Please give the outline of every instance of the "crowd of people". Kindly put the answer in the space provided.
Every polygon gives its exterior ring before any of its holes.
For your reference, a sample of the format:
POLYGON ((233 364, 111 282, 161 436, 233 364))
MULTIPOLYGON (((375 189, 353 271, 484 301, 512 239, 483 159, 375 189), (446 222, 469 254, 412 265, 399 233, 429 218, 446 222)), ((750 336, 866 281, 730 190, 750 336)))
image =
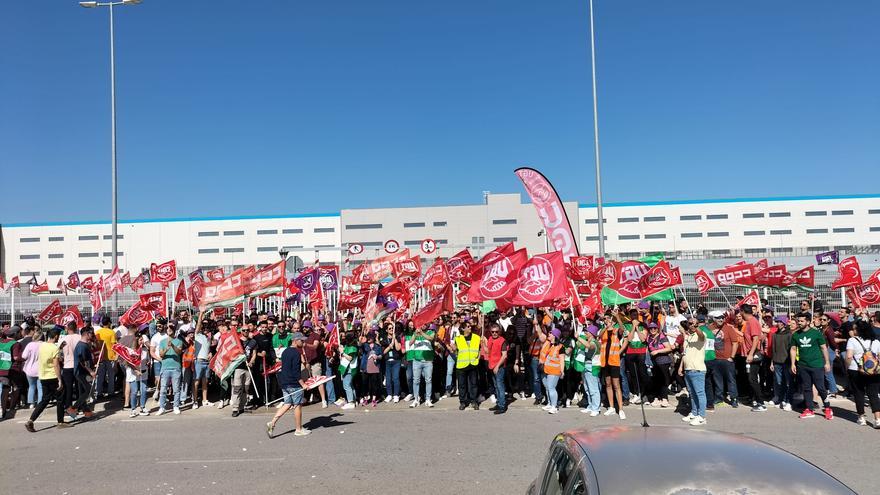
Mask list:
POLYGON ((249 409, 274 405, 278 408, 266 431, 271 438, 277 421, 292 408, 297 420, 296 436, 308 434, 301 421, 301 406, 312 403, 341 409, 374 408, 403 401, 411 408, 434 406, 438 401, 457 397, 459 410, 487 405, 495 415, 505 414, 511 401, 530 401, 550 414, 575 407, 588 416, 606 415, 626 419, 625 405, 636 404, 679 411, 691 426, 705 425, 715 408, 747 406, 754 413, 766 412, 769 406, 799 413, 799 418, 835 417, 830 400, 847 398, 854 403, 858 424, 867 425, 865 406, 870 405, 873 428, 880 429, 880 374, 876 373, 880 351, 880 313, 845 307, 828 312, 816 301, 802 301, 800 311, 779 313, 767 304, 712 311, 701 305, 693 309, 684 301, 641 302, 608 308, 595 319, 578 323, 569 311, 519 307, 503 312, 464 308, 417 327, 408 313, 370 323, 358 320, 358 313, 275 315, 262 313, 217 318, 205 311, 193 319, 187 310, 138 326, 117 326, 105 315, 97 326, 43 326, 30 317, 20 326, 2 325, 0 344, 0 413, 5 420, 14 409, 29 409, 28 432, 46 408, 54 403, 57 427, 94 417, 94 404, 120 394, 131 417, 180 413, 187 404, 192 412, 202 407, 230 408, 233 417, 249 409), (222 335, 230 331, 240 339, 245 357, 222 384, 209 365, 222 335), (308 386, 309 377, 333 376, 317 387, 308 386), (115 350, 140 358, 136 367, 115 350))

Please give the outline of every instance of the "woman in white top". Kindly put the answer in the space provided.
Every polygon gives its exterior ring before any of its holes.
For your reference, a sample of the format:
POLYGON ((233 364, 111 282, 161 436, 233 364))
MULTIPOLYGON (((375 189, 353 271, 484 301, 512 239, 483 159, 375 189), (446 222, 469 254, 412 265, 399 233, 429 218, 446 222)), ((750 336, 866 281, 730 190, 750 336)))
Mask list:
POLYGON ((849 380, 852 385, 854 399, 858 416, 858 424, 863 426, 867 424, 865 417, 865 396, 867 392, 874 418, 873 428, 880 429, 880 398, 878 394, 880 390, 880 374, 867 374, 863 372, 865 352, 872 352, 875 360, 880 354, 880 340, 875 339, 872 327, 869 323, 863 320, 859 320, 854 323, 856 331, 854 336, 847 339, 846 352, 846 361, 849 380))

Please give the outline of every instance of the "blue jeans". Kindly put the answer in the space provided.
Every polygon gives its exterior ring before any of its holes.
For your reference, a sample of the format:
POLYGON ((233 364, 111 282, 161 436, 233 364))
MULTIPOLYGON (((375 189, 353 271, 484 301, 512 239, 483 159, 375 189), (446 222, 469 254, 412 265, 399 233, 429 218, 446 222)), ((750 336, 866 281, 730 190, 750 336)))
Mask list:
POLYGON ((418 395, 413 392, 413 361, 405 361, 405 369, 407 382, 408 392, 412 395, 418 395))
POLYGON ((347 402, 351 403, 355 402, 356 399, 354 390, 352 386, 353 376, 351 373, 346 373, 342 378, 343 387, 345 392, 347 402))
POLYGON ((556 387, 560 379, 560 375, 553 375, 545 374, 543 380, 544 385, 547 391, 548 399, 548 405, 552 407, 557 407, 558 397, 556 387))
POLYGON ((737 401, 738 394, 737 387, 736 370, 735 363, 724 359, 718 359, 716 365, 716 371, 722 380, 722 384, 715 393, 716 398, 716 402, 723 401, 723 386, 726 384, 728 394, 731 401, 737 401))
POLYGON ((628 382, 626 362, 626 355, 622 355, 620 361, 620 382, 622 397, 623 401, 628 401, 630 398, 630 391, 628 386, 628 382))
POLYGON ((96 394, 100 395, 104 393, 110 394, 114 392, 115 382, 115 362, 104 360, 98 366, 96 377, 96 394), (105 382, 107 386, 105 391, 105 382))
POLYGON ((543 379, 542 374, 539 369, 539 361, 538 357, 533 356, 530 363, 530 367, 532 382, 532 386, 534 397, 538 400, 543 399, 541 384, 543 383, 543 379))
POLYGON ((159 409, 165 409, 167 398, 166 389, 169 383, 171 384, 173 393, 173 407, 179 408, 180 404, 181 369, 164 369, 161 374, 159 400, 159 409))
POLYGON ((705 383, 706 371, 685 370, 685 380, 691 402, 691 415, 698 416, 705 418, 706 414, 706 402, 705 383))
POLYGON ((445 390, 448 394, 452 391, 453 375, 455 371, 456 365, 456 355, 451 353, 446 356, 446 373, 445 390))
POLYGON ((145 374, 142 379, 138 379, 132 382, 129 382, 130 392, 130 407, 133 412, 138 405, 138 395, 140 395, 140 408, 145 408, 148 394, 147 389, 147 380, 145 374))
POLYGON ((385 375, 386 393, 388 396, 399 397, 400 393, 400 367, 401 365, 399 360, 394 360, 392 361, 386 361, 385 366, 385 375))
POLYGON ((587 410, 599 412, 601 404, 600 388, 599 377, 593 375, 591 371, 585 371, 583 374, 583 382, 586 393, 588 397, 588 403, 587 410))
POLYGON ((791 385, 791 377, 790 364, 782 363, 784 364, 774 363, 774 402, 785 402, 791 404, 793 392, 791 385))
MULTIPOLYGON (((334 403, 337 399, 333 379, 324 384, 325 388, 325 395, 329 403, 334 403)), ((329 359, 325 358, 324 363, 324 370, 328 370, 324 373, 329 377, 331 373, 330 371, 331 369, 329 359)))
POLYGON ((828 394, 837 394, 838 391, 836 381, 834 376, 833 369, 834 363, 837 357, 837 352, 829 348, 828 351, 829 362, 831 365, 831 370, 825 373, 825 383, 826 389, 828 394))
POLYGON ((28 384, 28 395, 27 400, 28 404, 34 404, 39 403, 42 399, 43 394, 42 391, 42 385, 38 377, 27 376, 28 384))
POLYGON ((422 378, 424 377, 425 383, 425 400, 428 401, 432 400, 432 385, 433 361, 427 361, 415 360, 413 363, 413 394, 415 399, 419 399, 419 390, 422 378))
POLYGON ((501 409, 506 408, 506 396, 504 378, 505 380, 505 368, 502 364, 494 375, 494 379, 496 394, 496 405, 501 409))

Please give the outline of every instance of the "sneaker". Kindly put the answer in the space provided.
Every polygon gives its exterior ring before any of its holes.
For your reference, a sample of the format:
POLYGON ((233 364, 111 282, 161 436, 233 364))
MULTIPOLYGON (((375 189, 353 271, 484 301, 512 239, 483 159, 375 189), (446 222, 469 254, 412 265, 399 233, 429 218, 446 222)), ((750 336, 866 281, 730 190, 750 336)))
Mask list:
POLYGON ((732 408, 738 408, 739 406, 738 401, 736 400, 732 400, 730 404, 732 408))
POLYGON ((387 403, 391 402, 393 397, 389 395, 387 395, 383 402, 387 403))
POLYGON ((587 408, 582 408, 581 407, 580 412, 586 414, 591 412, 591 410, 587 408))
POLYGON ((619 414, 620 421, 621 420, 625 420, 626 418, 625 412, 622 409, 619 414))
POLYGON ((141 408, 141 409, 139 413, 140 416, 149 416, 150 413, 145 408, 141 408))
POLYGON ((496 401, 496 396, 493 394, 487 399, 493 403, 497 402, 496 401))
POLYGON ((504 408, 499 408, 494 411, 493 414, 498 415, 503 414, 507 412, 507 408, 506 407, 504 408))
POLYGON ((460 412, 461 410, 465 410, 467 408, 467 404, 463 403, 460 403, 459 408, 460 412))
POLYGON ((784 411, 788 411, 788 412, 792 411, 792 407, 790 403, 786 402, 783 402, 782 409, 784 411))
POLYGON ((653 407, 661 407, 661 401, 658 399, 654 399, 649 405, 653 407))
POLYGON ((321 405, 322 409, 326 409, 328 406, 328 401, 324 400, 323 400, 321 405))
POLYGON ((478 402, 474 402, 473 405, 473 409, 475 410, 479 410, 480 406, 478 402))
POLYGON ((591 417, 595 417, 599 415, 601 413, 597 410, 592 410, 594 411, 590 411, 589 416, 591 417))
POLYGON ((446 393, 445 393, 440 397, 441 401, 442 399, 446 399, 450 397, 449 396, 448 392, 446 393))
POLYGON ((833 413, 832 409, 830 407, 826 407, 824 410, 824 416, 826 420, 832 420, 834 416, 833 413))
POLYGON ((340 407, 342 408, 340 409, 347 410, 354 409, 355 407, 354 403, 346 403, 340 407))
POLYGON ((77 410, 72 408, 68 408, 66 411, 67 416, 70 417, 71 421, 75 421, 76 419, 77 414, 77 410))
POLYGON ((214 405, 209 401, 204 401, 203 403, 203 407, 211 407, 214 405))
POLYGON ((669 404, 668 399, 663 399, 660 404, 660 407, 664 408, 668 408, 669 406, 669 404))
POLYGON ((306 436, 312 433, 311 432, 311 431, 305 428, 302 428, 302 429, 294 431, 294 435, 297 436, 306 436))
MULTIPOLYGON (((427 407, 431 408, 434 407, 434 403, 430 400, 426 400, 424 404, 428 406, 427 407)), ((375 401, 374 404, 375 406, 375 401)))
POLYGON ((553 407, 546 411, 550 414, 557 414, 558 412, 558 408, 554 407, 553 407))
POLYGON ((705 418, 698 416, 696 416, 688 423, 692 426, 697 426, 706 425, 707 422, 705 418))
POLYGON ((548 404, 548 405, 543 406, 541 409, 545 411, 548 411, 553 408, 553 407, 548 404))
POLYGON ((178 415, 181 413, 179 407, 174 407, 173 410, 173 414, 178 415))
POLYGON ((573 402, 569 399, 567 399, 565 405, 565 407, 570 407, 572 403, 573 402))
POLYGON ((757 404, 759 405, 756 405, 751 408, 751 412, 765 412, 768 410, 767 407, 762 404, 757 404))
POLYGON ((873 428, 876 429, 880 430, 880 420, 876 420, 876 418, 873 424, 873 428))
POLYGON ((411 408, 415 408, 418 407, 419 403, 418 399, 415 399, 410 405, 409 407, 411 408))
POLYGON ((193 403, 192 409, 195 410, 199 409, 199 407, 200 407, 198 403, 193 403))
POLYGON ((129 418, 133 418, 138 416, 138 413, 136 409, 132 409, 129 415, 129 418))
POLYGON ((630 402, 633 404, 637 405, 641 403, 642 401, 640 397, 638 396, 634 396, 636 397, 632 397, 630 402))
POLYGON ((694 418, 698 417, 690 413, 688 415, 680 419, 684 422, 691 422, 694 418))
POLYGON ((277 403, 274 407, 277 409, 279 409, 283 404, 284 403, 281 402, 277 403))
POLYGON ((399 396, 394 396, 392 402, 393 403, 397 404, 400 400, 399 396))
POLYGON ((345 400, 341 398, 339 398, 333 403, 338 406, 342 406, 345 404, 345 400))
POLYGON ((808 409, 806 409, 800 414, 799 419, 807 419, 815 417, 815 415, 812 410, 808 409))
POLYGON ((414 398, 412 394, 407 394, 403 400, 406 402, 413 400, 413 398, 414 398))
POLYGON ((35 408, 35 404, 34 403, 30 403, 32 404, 29 404, 29 409, 31 409, 31 410, 35 408))
POLYGON ((67 428, 71 428, 73 426, 69 423, 61 422, 56 424, 56 427, 59 428, 63 429, 67 428))
POLYGON ((35 424, 31 421, 29 420, 25 422, 25 427, 28 432, 35 433, 36 431, 33 425, 35 424))
POLYGON ((375 399, 371 401, 371 405, 374 409, 377 405, 377 399, 376 401, 375 399))
POLYGON ((157 410, 157 415, 161 416, 167 412, 165 409, 161 408, 159 408, 158 412, 157 410))
POLYGON ((860 426, 866 426, 867 424, 867 422, 865 416, 859 416, 857 420, 857 424, 860 426))
POLYGON ((617 414, 616 410, 613 408, 607 408, 604 414, 606 416, 611 416, 617 414))

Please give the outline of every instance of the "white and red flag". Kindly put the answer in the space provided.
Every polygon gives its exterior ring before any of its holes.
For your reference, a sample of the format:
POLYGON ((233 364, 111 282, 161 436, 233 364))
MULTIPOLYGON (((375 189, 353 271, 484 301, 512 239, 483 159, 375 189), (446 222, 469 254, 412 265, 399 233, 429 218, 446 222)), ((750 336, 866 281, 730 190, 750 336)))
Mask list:
POLYGON ((82 280, 81 284, 80 282, 80 287, 84 290, 88 292, 92 292, 94 290, 95 284, 93 278, 90 276, 82 280))
POLYGON ((77 305, 73 305, 66 308, 64 312, 60 315, 59 320, 59 325, 66 326, 70 322, 75 322, 77 329, 81 329, 85 326, 85 322, 79 310, 77 305))
POLYGON ((77 290, 80 286, 80 280, 77 272, 72 272, 68 277, 66 285, 69 290, 77 290))
POLYGON ((119 319, 120 324, 128 326, 130 325, 137 326, 147 323, 152 319, 152 312, 150 309, 143 306, 142 300, 137 300, 119 319))
POLYGON ((463 281, 468 283, 470 280, 470 274, 475 264, 473 257, 467 248, 466 248, 447 259, 446 264, 450 279, 455 282, 463 281))
POLYGON ((737 263, 714 271, 714 277, 719 287, 732 286, 755 286, 754 276, 755 270, 755 266, 742 261, 737 263))
POLYGON ((716 287, 716 284, 703 268, 694 275, 695 283, 701 295, 705 296, 712 288, 716 287))
POLYGON ((113 344, 112 349, 119 357, 121 359, 134 368, 139 370, 141 363, 140 352, 139 352, 119 343, 113 344))
POLYGON ((139 296, 140 307, 144 310, 149 311, 167 318, 168 314, 167 294, 163 291, 143 294, 139 296))
POLYGON ((472 302, 480 302, 488 300, 500 300, 509 297, 513 292, 521 267, 529 260, 525 248, 508 254, 499 250, 494 251, 486 255, 480 262, 478 272, 480 278, 473 278, 473 284, 468 293, 468 300, 472 302))
POLYGON ((745 297, 739 301, 733 306, 738 309, 744 305, 756 306, 760 306, 761 303, 760 298, 756 290, 752 289, 749 293, 747 293, 745 297))
POLYGON ((39 284, 31 284, 30 289, 31 294, 38 294, 42 293, 49 292, 48 282, 44 279, 43 283, 39 284))
POLYGON ((660 260, 643 275, 639 281, 639 289, 642 299, 680 284, 680 273, 677 275, 675 270, 664 260, 660 260))
POLYGON ((173 281, 177 278, 176 262, 174 259, 160 264, 152 263, 150 267, 150 281, 153 283, 160 283, 164 289, 169 283, 173 281))
POLYGON ((55 299, 40 312, 37 316, 37 320, 44 322, 52 322, 57 324, 59 318, 63 312, 63 309, 58 299, 55 299))
MULTIPOLYGON (((534 256, 522 265, 518 272, 515 287, 508 301, 513 305, 542 306, 556 300, 569 296, 569 289, 571 285, 566 276, 566 266, 562 253, 558 251, 542 254, 534 256)), ((577 297, 575 293, 572 297, 577 297)))
POLYGON ((553 186, 539 171, 526 167, 515 169, 516 175, 520 178, 535 207, 544 227, 544 232, 554 249, 561 252, 566 263, 573 257, 578 256, 578 245, 564 206, 553 186))
POLYGON ((838 270, 839 274, 837 279, 832 283, 831 288, 836 289, 843 287, 860 286, 863 282, 860 267, 858 261, 855 256, 851 256, 840 261, 838 265, 838 270))
POLYGON ((214 269, 206 271, 206 275, 209 281, 219 281, 223 280, 224 276, 224 271, 222 267, 219 267, 214 269))

